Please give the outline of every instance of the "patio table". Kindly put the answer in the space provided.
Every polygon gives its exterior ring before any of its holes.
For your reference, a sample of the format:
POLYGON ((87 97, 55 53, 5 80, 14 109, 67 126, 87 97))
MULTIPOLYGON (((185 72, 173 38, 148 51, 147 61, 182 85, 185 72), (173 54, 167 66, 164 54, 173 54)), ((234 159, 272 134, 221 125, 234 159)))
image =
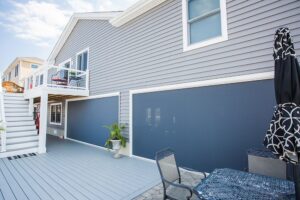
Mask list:
POLYGON ((293 182, 282 179, 279 179, 261 175, 250 173, 240 171, 231 169, 216 169, 203 181, 194 188, 194 192, 197 194, 200 199, 209 200, 243 200, 247 199, 264 200, 290 200, 295 199, 294 184, 293 182))

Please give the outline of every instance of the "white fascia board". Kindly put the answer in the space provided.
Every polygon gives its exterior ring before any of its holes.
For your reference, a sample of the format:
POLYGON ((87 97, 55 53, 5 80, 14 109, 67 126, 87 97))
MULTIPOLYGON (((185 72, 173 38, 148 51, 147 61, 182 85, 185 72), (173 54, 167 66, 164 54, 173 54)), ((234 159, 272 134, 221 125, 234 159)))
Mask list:
POLYGON ((55 45, 48 58, 47 61, 50 64, 54 64, 55 60, 55 58, 63 46, 65 42, 71 33, 76 24, 77 24, 78 20, 109 20, 118 15, 120 12, 94 12, 89 13, 77 13, 73 14, 68 23, 65 27, 63 31, 55 45))
POLYGON ((110 20, 110 23, 114 26, 118 27, 141 15, 145 13, 153 8, 166 1, 167 0, 140 0, 130 7, 124 12, 115 17, 110 20))

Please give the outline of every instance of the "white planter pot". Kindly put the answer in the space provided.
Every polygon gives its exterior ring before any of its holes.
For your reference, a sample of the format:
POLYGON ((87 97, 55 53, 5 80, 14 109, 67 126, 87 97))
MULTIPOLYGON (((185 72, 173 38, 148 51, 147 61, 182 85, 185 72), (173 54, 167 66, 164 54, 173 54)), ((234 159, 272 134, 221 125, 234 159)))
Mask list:
POLYGON ((119 140, 111 140, 112 145, 112 149, 115 150, 119 150, 121 147, 121 141, 119 140))
POLYGON ((112 145, 112 149, 113 149, 115 153, 114 154, 114 158, 120 158, 121 156, 119 153, 119 152, 121 148, 121 141, 119 140, 111 140, 112 145))

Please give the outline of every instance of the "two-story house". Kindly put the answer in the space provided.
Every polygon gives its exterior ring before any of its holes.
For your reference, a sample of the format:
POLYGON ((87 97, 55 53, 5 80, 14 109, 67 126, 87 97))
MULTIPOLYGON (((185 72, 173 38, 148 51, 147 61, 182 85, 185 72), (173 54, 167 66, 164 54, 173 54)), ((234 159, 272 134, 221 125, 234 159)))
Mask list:
POLYGON ((2 81, 11 81, 17 84, 18 85, 23 86, 24 84, 24 78, 26 77, 34 71, 38 69, 39 67, 43 65, 44 61, 42 59, 34 57, 18 57, 13 60, 13 61, 4 71, 2 75, 2 81))
POLYGON ((176 151, 179 163, 183 163, 188 167, 205 171, 220 167, 227 167, 239 169, 246 167, 246 152, 248 148, 262 146, 264 135, 268 128, 275 103, 273 83, 273 72, 274 62, 272 57, 274 32, 281 27, 289 27, 293 36, 296 52, 300 52, 300 1, 294 0, 279 1, 275 0, 261 1, 213 0, 209 1, 197 0, 151 0, 139 1, 124 12, 77 13, 73 15, 47 60, 50 64, 47 70, 33 74, 33 79, 28 78, 25 84, 25 98, 40 103, 40 120, 39 153, 46 152, 46 127, 61 129, 64 138, 101 148, 103 147, 108 133, 102 126, 116 122, 126 124, 127 128, 124 134, 128 137, 127 148, 122 150, 124 154, 145 159, 153 159, 156 151, 165 147, 171 147, 176 151), (29 88, 30 83, 35 87, 29 88), (194 157, 196 151, 198 158, 194 157))

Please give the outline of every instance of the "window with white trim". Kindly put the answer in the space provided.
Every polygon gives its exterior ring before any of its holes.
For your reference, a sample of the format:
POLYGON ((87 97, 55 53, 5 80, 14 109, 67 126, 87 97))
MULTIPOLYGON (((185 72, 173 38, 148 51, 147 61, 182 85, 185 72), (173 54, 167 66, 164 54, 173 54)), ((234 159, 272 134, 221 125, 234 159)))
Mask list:
POLYGON ((227 32, 226 5, 226 0, 182 0, 183 4, 183 10, 184 46, 184 50, 188 50, 198 48, 219 42, 226 40, 228 39, 227 32))
POLYGON ((86 71, 88 67, 88 53, 89 53, 88 49, 82 51, 78 53, 77 52, 76 61, 76 65, 77 69, 82 71, 86 71))
POLYGON ((59 64, 60 67, 66 68, 70 68, 71 66, 71 59, 69 59, 59 64))
POLYGON ((62 118, 62 103, 52 103, 54 104, 50 104, 50 124, 59 125, 61 125, 62 121, 61 122, 62 118))

